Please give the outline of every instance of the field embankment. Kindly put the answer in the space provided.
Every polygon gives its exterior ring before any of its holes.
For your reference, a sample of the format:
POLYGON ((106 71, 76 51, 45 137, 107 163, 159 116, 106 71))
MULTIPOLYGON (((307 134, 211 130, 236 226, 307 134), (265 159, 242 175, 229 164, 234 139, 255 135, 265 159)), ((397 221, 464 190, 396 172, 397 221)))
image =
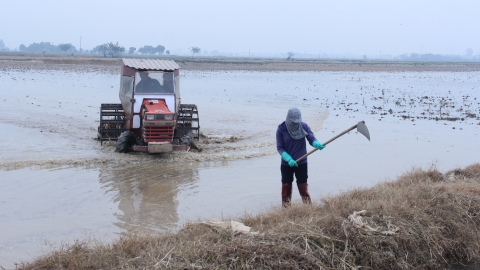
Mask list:
MULTIPOLYGON (((233 70, 264 71, 349 71, 374 72, 433 72, 450 71, 455 72, 480 71, 480 62, 445 62, 397 61, 387 60, 383 61, 379 60, 349 60, 327 59, 298 59, 290 60, 275 58, 245 58, 223 57, 197 57, 193 58, 189 57, 173 56, 141 56, 139 55, 134 58, 158 58, 176 61, 181 69, 188 70, 222 71, 233 70)), ((112 70, 113 73, 119 73, 121 65, 121 58, 102 58, 97 55, 81 55, 77 56, 57 55, 28 54, 14 53, 5 54, 0 53, 0 69, 11 68, 38 69, 71 69, 84 67, 90 71, 96 68, 100 68, 104 70, 112 70)))
POLYGON ((231 269, 412 269, 449 269, 451 264, 460 262, 471 263, 480 261, 480 162, 461 169, 456 169, 443 174, 434 168, 427 170, 415 169, 405 174, 395 181, 382 183, 371 188, 353 190, 324 199, 311 205, 294 205, 287 209, 275 209, 257 216, 246 216, 240 221, 259 234, 234 233, 228 228, 213 227, 202 223, 189 223, 178 232, 165 234, 129 233, 110 244, 80 242, 64 247, 30 263, 19 265, 19 269, 231 269))

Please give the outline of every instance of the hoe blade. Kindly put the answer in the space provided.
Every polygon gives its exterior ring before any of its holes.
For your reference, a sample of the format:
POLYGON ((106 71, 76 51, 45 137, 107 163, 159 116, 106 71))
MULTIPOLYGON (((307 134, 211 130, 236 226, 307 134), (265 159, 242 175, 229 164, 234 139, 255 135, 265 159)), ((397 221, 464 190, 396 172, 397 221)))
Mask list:
POLYGON ((369 132, 367 126, 366 126, 364 121, 360 121, 359 123, 358 121, 357 127, 357 131, 362 134, 370 141, 370 137, 369 132))

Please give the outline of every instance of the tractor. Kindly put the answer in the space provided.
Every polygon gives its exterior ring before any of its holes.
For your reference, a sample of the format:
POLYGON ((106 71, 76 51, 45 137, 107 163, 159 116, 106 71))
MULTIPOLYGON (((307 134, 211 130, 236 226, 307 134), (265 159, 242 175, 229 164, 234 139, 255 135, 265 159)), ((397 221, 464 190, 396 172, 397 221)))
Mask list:
POLYGON ((100 111, 100 123, 98 129, 98 139, 102 145, 104 141, 116 141, 116 152, 138 152, 159 153, 180 150, 188 150, 195 145, 195 141, 199 140, 200 127, 197 106, 193 104, 181 104, 179 80, 180 78, 179 67, 173 60, 145 59, 122 59, 122 63, 119 94, 120 104, 101 104, 100 111))

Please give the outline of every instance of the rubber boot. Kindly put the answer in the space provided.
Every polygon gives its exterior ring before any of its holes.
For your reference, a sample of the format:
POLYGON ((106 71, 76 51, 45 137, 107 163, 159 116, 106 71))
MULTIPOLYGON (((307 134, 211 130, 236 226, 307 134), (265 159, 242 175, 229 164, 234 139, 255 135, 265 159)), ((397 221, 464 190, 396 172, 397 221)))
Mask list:
POLYGON ((308 184, 306 183, 302 183, 304 184, 297 184, 300 195, 302 199, 303 203, 307 204, 311 204, 311 199, 310 195, 308 191, 308 184))
POLYGON ((292 193, 292 185, 290 184, 282 184, 282 206, 286 208, 286 207, 290 206, 291 199, 292 193))

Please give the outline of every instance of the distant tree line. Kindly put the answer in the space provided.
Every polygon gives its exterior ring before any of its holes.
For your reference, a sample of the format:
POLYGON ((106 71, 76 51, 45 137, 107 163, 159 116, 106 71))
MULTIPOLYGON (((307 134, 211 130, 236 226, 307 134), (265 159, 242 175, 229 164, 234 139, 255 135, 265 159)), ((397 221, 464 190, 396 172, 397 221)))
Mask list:
POLYGON ((114 44, 113 42, 108 42, 110 43, 105 43, 101 45, 96 46, 93 50, 92 48, 92 53, 103 54, 104 57, 111 57, 111 58, 119 56, 125 52, 125 48, 119 45, 118 41, 114 44))
MULTIPOLYGON (((81 50, 82 53, 88 53, 99 54, 106 58, 107 57, 119 57, 127 53, 131 55, 137 54, 146 55, 161 55, 165 54, 170 55, 170 51, 165 49, 163 45, 152 46, 148 45, 143 46, 138 49, 134 47, 129 47, 127 50, 117 42, 108 42, 97 46, 91 50, 81 50)), ((429 53, 423 54, 414 53, 395 56, 390 55, 386 58, 391 59, 405 61, 465 61, 463 60, 472 61, 470 60, 476 61, 480 60, 480 54, 475 54, 475 51, 471 48, 467 48, 464 55, 458 55, 452 54, 450 55, 434 54, 429 53)), ((66 43, 55 45, 49 42, 41 42, 37 43, 33 43, 27 46, 23 44, 19 46, 18 51, 34 53, 75 53, 79 52, 76 47, 70 43, 66 43)), ((187 49, 191 52, 192 59, 195 54, 200 54, 201 50, 199 47, 194 46, 187 49)), ((2 39, 0 39, 0 51, 17 51, 16 49, 8 49, 2 39)), ((209 53, 206 51, 201 52, 205 55, 209 54, 218 57, 227 57, 218 54, 222 54, 216 50, 214 50, 209 53)), ((296 54, 291 51, 287 53, 287 60, 292 60, 296 54)), ((299 54, 298 58, 308 58, 313 56, 304 54, 299 54)), ((324 53, 322 57, 327 58, 330 57, 324 53)), ((337 56, 333 55, 334 58, 342 58, 342 56, 337 56)), ((367 55, 363 55, 363 59, 367 60, 367 55)), ((231 53, 230 53, 229 56, 238 56, 231 53)), ((349 59, 348 56, 344 56, 345 59, 349 59)))
MULTIPOLYGON (((101 54, 105 57, 116 57, 126 52, 125 48, 121 46, 117 43, 111 42, 96 46, 91 52, 94 53, 101 54)), ((165 47, 161 45, 155 47, 148 45, 139 48, 138 50, 134 47, 129 47, 128 54, 134 54, 137 50, 137 53, 144 55, 157 55, 155 54, 162 55, 165 51, 165 47)), ((167 49, 166 54, 171 54, 167 49)))
POLYGON ((165 49, 165 47, 161 45, 159 45, 155 47, 148 45, 141 47, 138 49, 138 53, 142 54, 143 55, 154 55, 156 54, 161 55, 164 53, 165 49))
POLYGON ((76 47, 69 43, 54 45, 49 42, 41 42, 39 43, 33 43, 28 46, 28 47, 23 44, 22 43, 19 47, 19 51, 23 52, 40 53, 56 53, 77 52, 76 47))
POLYGON ((450 55, 430 54, 432 53, 425 54, 421 54, 413 53, 409 55, 407 54, 403 54, 397 57, 397 59, 407 61, 458 61, 462 60, 462 57, 457 55, 450 55))
MULTIPOLYGON (((33 43, 27 46, 23 44, 19 46, 18 50, 22 52, 39 53, 66 53, 68 52, 75 53, 79 51, 72 44, 68 43, 61 44, 55 45, 49 42, 40 42, 38 43, 33 43)), ((99 54, 106 58, 107 57, 118 57, 125 53, 126 49, 117 42, 116 43, 110 42, 105 43, 94 47, 91 51, 85 50, 81 51, 87 53, 99 54)), ((144 55, 161 55, 165 53, 170 54, 169 50, 165 51, 165 47, 161 45, 155 47, 148 45, 141 47, 138 50, 134 47, 130 47, 128 50, 128 54, 132 54, 136 53, 144 55)), ((0 40, 0 50, 10 50, 4 46, 3 40, 0 40)))

